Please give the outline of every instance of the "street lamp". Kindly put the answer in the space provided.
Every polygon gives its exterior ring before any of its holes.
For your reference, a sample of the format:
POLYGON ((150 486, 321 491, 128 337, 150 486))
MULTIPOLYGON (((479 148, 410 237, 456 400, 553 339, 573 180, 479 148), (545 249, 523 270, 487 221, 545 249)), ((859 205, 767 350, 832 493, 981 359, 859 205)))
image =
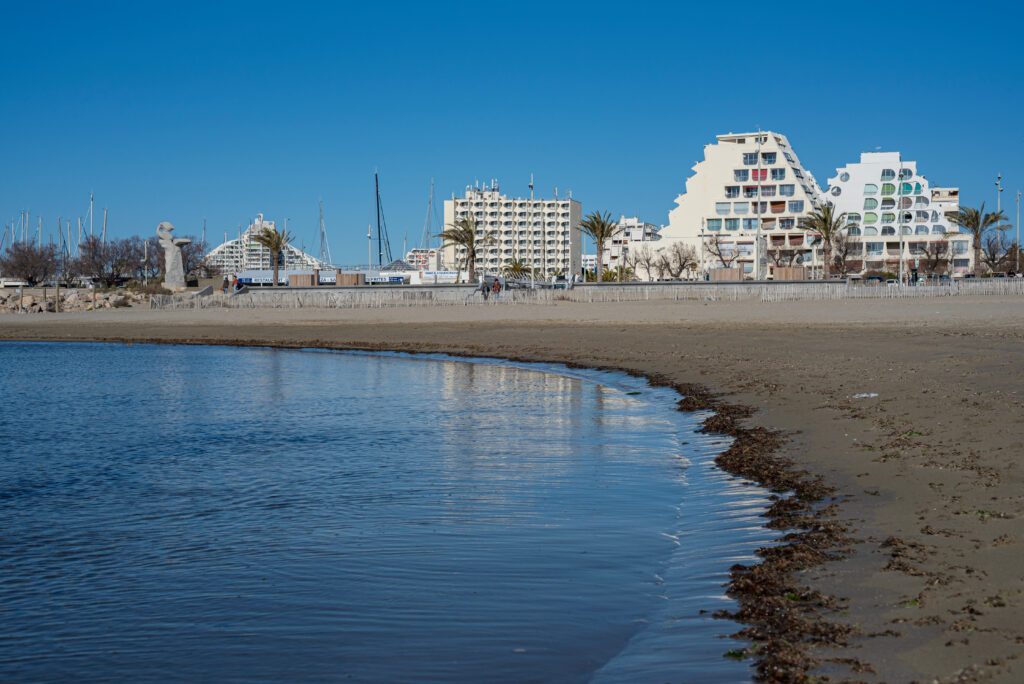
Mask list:
MULTIPOLYGON (((998 174, 995 184, 997 189, 997 217, 1001 212, 1001 195, 1003 191, 1002 183, 1001 182, 1002 178, 1001 174, 998 174)), ((998 221, 996 227, 1000 252, 1002 249, 1002 238, 1001 221, 998 221)))

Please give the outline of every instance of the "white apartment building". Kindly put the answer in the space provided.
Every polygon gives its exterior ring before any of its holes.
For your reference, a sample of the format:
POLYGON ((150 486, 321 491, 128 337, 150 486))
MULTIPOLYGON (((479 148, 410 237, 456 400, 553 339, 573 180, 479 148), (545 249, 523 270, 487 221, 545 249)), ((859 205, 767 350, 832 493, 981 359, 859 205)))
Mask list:
POLYGON ((698 256, 699 270, 704 273, 723 267, 739 268, 744 278, 770 278, 775 266, 814 266, 821 261, 820 251, 813 246, 814 239, 800 229, 801 220, 821 205, 822 193, 812 174, 805 169, 785 136, 771 131, 718 135, 715 143, 705 146, 703 161, 697 162, 682 194, 675 200, 678 206, 669 213, 669 223, 660 232, 662 249, 675 241, 682 241, 693 246, 698 256))
MULTIPOLYGON (((273 268, 270 251, 253 239, 265 228, 275 229, 275 222, 265 220, 261 212, 247 229, 235 239, 226 241, 212 250, 206 257, 206 261, 225 275, 245 271, 269 270, 273 268)), ((326 269, 326 265, 310 255, 289 244, 279 258, 279 267, 283 270, 299 270, 326 269)))
MULTIPOLYGON (((616 236, 605 244, 603 256, 603 269, 608 270, 618 267, 624 258, 642 247, 644 243, 653 243, 660 240, 659 227, 641 220, 637 217, 629 217, 621 216, 618 222, 621 230, 616 236)), ((651 250, 655 249, 655 245, 651 245, 651 250)))
MULTIPOLYGON (((559 274, 569 276, 580 272, 582 244, 579 226, 582 216, 581 202, 571 199, 510 198, 501 193, 496 180, 488 186, 469 186, 461 198, 454 197, 444 202, 444 223, 446 228, 460 218, 472 215, 477 220, 478 240, 487 238, 488 242, 478 248, 476 268, 479 273, 497 274, 515 259, 536 270, 543 277, 559 274)), ((448 243, 443 249, 443 262, 450 268, 463 270, 462 278, 466 277, 466 249, 448 243)))
POLYGON ((442 269, 442 253, 440 249, 434 248, 413 248, 406 253, 404 261, 409 264, 417 270, 424 271, 438 271, 442 269))
POLYGON ((959 209, 959 189, 931 187, 927 179, 919 174, 916 162, 903 160, 899 152, 861 153, 860 161, 837 169, 836 175, 829 180, 828 199, 839 213, 844 214, 851 246, 848 256, 848 268, 853 274, 873 271, 898 273, 902 254, 904 273, 909 274, 916 268, 921 276, 930 273, 962 275, 973 270, 973 254, 970 235, 965 234, 947 217, 959 209))

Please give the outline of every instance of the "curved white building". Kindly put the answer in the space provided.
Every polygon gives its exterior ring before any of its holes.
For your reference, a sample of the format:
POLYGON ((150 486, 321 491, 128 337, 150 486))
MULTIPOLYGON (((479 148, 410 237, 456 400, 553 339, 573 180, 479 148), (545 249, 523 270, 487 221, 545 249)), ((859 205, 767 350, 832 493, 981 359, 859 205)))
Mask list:
POLYGON ((920 274, 944 274, 961 275, 973 270, 971 239, 949 220, 948 215, 959 210, 958 189, 931 187, 927 179, 918 172, 916 162, 903 160, 898 152, 861 153, 860 161, 837 169, 836 175, 829 180, 828 199, 845 217, 851 244, 848 256, 848 270, 853 273, 878 272, 899 273, 901 254, 905 274, 917 269, 920 274))
POLYGON ((775 266, 813 266, 820 263, 820 254, 800 226, 801 220, 820 205, 822 193, 812 174, 804 168, 784 135, 768 131, 750 133, 718 135, 715 143, 705 146, 704 159, 693 167, 694 174, 686 180, 686 190, 675 200, 678 206, 669 213, 669 224, 661 230, 660 250, 666 248, 674 241, 683 241, 693 246, 699 255, 700 269, 704 274, 722 268, 735 268, 742 278, 770 277, 775 266))
MULTIPOLYGON (((270 250, 252 239, 265 228, 275 229, 274 221, 266 221, 261 212, 245 231, 237 238, 225 242, 212 250, 206 257, 206 262, 224 274, 235 273, 242 271, 269 270, 273 269, 270 250)), ((279 265, 282 270, 306 270, 317 269, 326 270, 329 266, 292 245, 288 245, 279 260, 279 265)))

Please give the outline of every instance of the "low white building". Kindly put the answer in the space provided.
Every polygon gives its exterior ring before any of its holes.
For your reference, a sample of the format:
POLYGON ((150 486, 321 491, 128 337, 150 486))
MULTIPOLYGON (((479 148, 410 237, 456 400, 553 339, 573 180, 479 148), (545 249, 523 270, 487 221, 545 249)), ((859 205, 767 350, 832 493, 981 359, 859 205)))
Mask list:
POLYGON ((962 233, 948 218, 959 209, 959 189, 931 187, 927 178, 919 173, 916 162, 903 160, 899 152, 873 152, 860 154, 860 161, 837 169, 836 175, 830 179, 827 197, 839 214, 845 215, 849 245, 846 269, 852 273, 879 272, 899 273, 902 258, 904 273, 963 275, 973 270, 973 254, 970 235, 962 233))
POLYGON ((820 251, 813 246, 814 241, 801 227, 801 220, 821 205, 822 193, 812 174, 805 169, 785 136, 771 131, 718 135, 715 142, 704 147, 704 159, 693 166, 693 175, 686 180, 685 192, 676 199, 677 207, 670 212, 668 225, 660 230, 662 250, 676 240, 693 246, 698 256, 698 270, 706 274, 719 268, 736 268, 742 278, 769 278, 776 265, 813 266, 820 263, 820 251), (788 262, 775 264, 772 258, 786 253, 788 262))
MULTIPOLYGON (((270 251, 254 239, 264 228, 275 229, 274 221, 266 221, 261 212, 245 231, 237 239, 228 240, 215 248, 207 255, 206 260, 211 266, 226 274, 248 271, 269 270, 273 268, 270 251)), ((291 271, 310 271, 317 269, 326 271, 328 267, 319 260, 289 244, 279 257, 279 269, 291 271)))
POLYGON ((442 251, 436 248, 414 248, 407 252, 404 259, 407 263, 419 270, 426 271, 441 271, 443 266, 442 251))
MULTIPOLYGON (((535 269, 543 278, 559 274, 569 276, 579 273, 581 264, 581 235, 579 226, 582 216, 582 204, 572 198, 558 199, 510 198, 500 192, 497 182, 493 181, 489 186, 468 186, 463 197, 454 197, 444 202, 444 224, 447 228, 460 218, 472 216, 477 220, 477 240, 488 240, 478 248, 476 267, 479 273, 497 274, 514 261, 522 262, 527 268, 535 269)), ((442 250, 443 263, 448 267, 462 269, 464 278, 467 265, 465 248, 448 243, 442 250)))
POLYGON ((645 222, 636 217, 629 217, 621 216, 618 222, 621 230, 615 237, 606 243, 603 255, 603 269, 608 270, 615 269, 625 261, 629 262, 629 256, 647 244, 653 249, 657 246, 649 243, 660 241, 659 227, 653 224, 645 222))

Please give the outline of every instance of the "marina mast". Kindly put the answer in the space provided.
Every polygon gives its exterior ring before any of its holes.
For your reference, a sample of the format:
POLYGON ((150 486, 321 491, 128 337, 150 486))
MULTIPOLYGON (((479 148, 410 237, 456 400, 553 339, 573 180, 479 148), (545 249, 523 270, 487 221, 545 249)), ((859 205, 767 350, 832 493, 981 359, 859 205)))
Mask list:
POLYGON ((319 200, 319 236, 320 240, 319 255, 319 259, 323 264, 328 265, 332 264, 332 260, 325 226, 323 206, 323 199, 319 200))

